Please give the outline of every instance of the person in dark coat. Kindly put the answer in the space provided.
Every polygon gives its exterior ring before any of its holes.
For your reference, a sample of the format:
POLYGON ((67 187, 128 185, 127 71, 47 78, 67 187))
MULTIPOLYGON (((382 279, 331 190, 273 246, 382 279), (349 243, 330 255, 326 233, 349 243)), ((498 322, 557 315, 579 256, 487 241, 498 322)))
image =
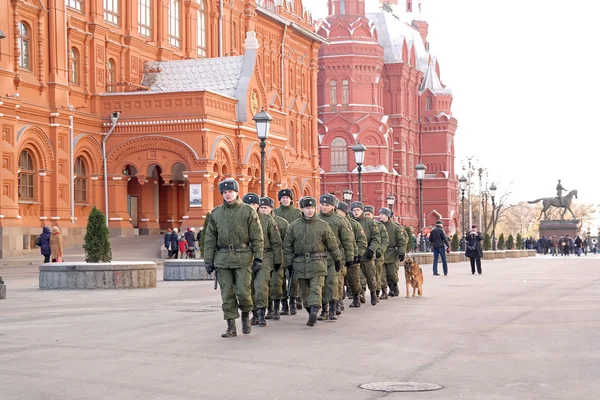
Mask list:
POLYGON ((194 227, 190 227, 184 235, 187 245, 186 254, 187 258, 195 258, 195 239, 196 241, 195 229, 194 227))
POLYGON ((44 257, 44 263, 49 263, 50 261, 51 250, 50 243, 51 232, 50 227, 44 225, 42 234, 40 236, 40 243, 39 248, 40 246, 41 253, 44 257))
POLYGON ((441 257, 443 266, 443 270, 445 277, 448 273, 448 267, 445 252, 446 254, 446 246, 449 247, 450 245, 449 240, 445 233, 443 229, 443 223, 440 219, 436 223, 436 227, 432 229, 429 235, 429 241, 433 249, 434 258, 433 265, 433 275, 439 275, 437 267, 438 257, 441 257))
POLYGON ((477 270, 478 274, 482 275, 481 260, 483 256, 483 252, 481 244, 483 237, 479 231, 477 225, 473 225, 472 230, 468 233, 467 237, 466 246, 466 251, 465 255, 470 259, 470 262, 472 274, 475 274, 475 265, 477 266, 477 270))
POLYGON ((172 253, 171 252, 170 248, 171 244, 171 229, 169 228, 166 229, 164 236, 164 246, 168 251, 168 253, 167 258, 171 258, 172 253))
POLYGON ((170 258, 178 259, 179 247, 179 239, 178 230, 177 228, 173 228, 170 238, 171 247, 170 245, 171 253, 170 258))

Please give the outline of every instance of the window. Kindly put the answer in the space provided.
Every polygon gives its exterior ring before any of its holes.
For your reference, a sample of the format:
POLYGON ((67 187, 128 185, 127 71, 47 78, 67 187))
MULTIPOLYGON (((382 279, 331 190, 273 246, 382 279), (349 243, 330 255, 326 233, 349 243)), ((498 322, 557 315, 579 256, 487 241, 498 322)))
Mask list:
POLYGON ((197 54, 202 57, 206 57, 207 53, 206 48, 207 48, 206 44, 207 40, 206 33, 206 9, 204 0, 199 0, 200 8, 197 12, 197 54))
POLYGON ((152 0, 138 0, 138 31, 140 34, 148 37, 152 36, 152 0))
POLYGON ((108 22, 113 24, 118 25, 120 17, 119 14, 119 0, 104 0, 104 19, 108 22))
POLYGON ((19 162, 18 187, 19 200, 34 200, 34 183, 35 175, 33 160, 31 153, 27 150, 23 150, 20 155, 19 162))
POLYGON ((294 125, 293 121, 290 121, 289 128, 289 132, 290 144, 292 148, 295 148, 296 143, 296 137, 294 129, 294 125))
POLYGON ((85 165, 84 161, 81 157, 77 157, 75 161, 74 171, 75 177, 74 187, 75 201, 86 203, 87 183, 87 178, 85 165))
POLYGON ((19 35, 18 39, 19 55, 18 66, 26 69, 30 69, 30 38, 31 34, 29 26, 25 22, 21 21, 18 25, 18 29, 19 35))
POLYGON ((309 150, 308 145, 308 139, 309 135, 307 135, 306 129, 306 125, 302 125, 301 137, 302 147, 303 150, 309 150))
POLYGON ((432 108, 432 99, 431 97, 427 97, 426 100, 426 110, 431 110, 432 108))
POLYGON ((237 48, 237 30, 236 23, 234 22, 232 23, 231 38, 231 42, 232 50, 238 49, 237 48))
POLYGON ((168 14, 169 28, 169 44, 176 47, 180 47, 180 4, 179 0, 170 0, 169 5, 168 14))
POLYGON ((345 12, 345 0, 340 0, 340 14, 345 14, 346 10, 345 12))
POLYGON ((344 105, 348 105, 349 101, 349 84, 348 80, 343 80, 342 85, 342 104, 344 105))
POLYGON ((333 79, 330 83, 330 105, 335 107, 337 104, 337 82, 334 80, 333 79))
POLYGON ((69 79, 70 83, 77 84, 79 83, 79 72, 80 60, 79 53, 77 49, 73 47, 69 53, 69 71, 70 75, 69 79))
POLYGON ((83 11, 83 1, 81 0, 66 0, 66 6, 73 9, 80 11, 83 11))
POLYGON ((114 92, 115 90, 115 81, 116 67, 115 62, 113 59, 109 59, 107 65, 107 74, 106 91, 110 92, 114 92))
POLYGON ((331 143, 330 150, 331 148, 331 172, 348 172, 348 163, 347 159, 348 151, 348 147, 347 143, 345 139, 340 137, 336 137, 331 143))
POLYGON ((304 95, 305 95, 306 91, 306 80, 305 75, 306 74, 302 73, 301 82, 301 94, 304 95))

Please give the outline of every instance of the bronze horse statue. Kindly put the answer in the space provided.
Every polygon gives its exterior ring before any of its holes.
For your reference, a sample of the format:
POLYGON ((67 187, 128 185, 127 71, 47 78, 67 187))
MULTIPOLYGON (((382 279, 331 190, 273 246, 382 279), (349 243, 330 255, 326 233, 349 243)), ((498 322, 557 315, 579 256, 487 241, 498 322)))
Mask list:
POLYGON ((573 197, 577 198, 577 190, 571 190, 567 195, 562 197, 562 204, 558 197, 552 197, 542 198, 532 201, 528 201, 529 204, 534 204, 539 202, 543 200, 543 208, 538 219, 541 219, 542 215, 548 220, 547 211, 551 206, 557 208, 564 208, 560 216, 562 221, 564 219, 564 215, 568 209, 575 220, 576 218, 570 208, 573 198, 573 197))

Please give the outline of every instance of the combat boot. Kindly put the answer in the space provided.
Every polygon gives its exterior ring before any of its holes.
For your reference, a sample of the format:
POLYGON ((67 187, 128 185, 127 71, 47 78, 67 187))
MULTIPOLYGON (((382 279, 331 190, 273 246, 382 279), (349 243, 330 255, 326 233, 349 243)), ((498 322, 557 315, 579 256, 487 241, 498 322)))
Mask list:
POLYGON ((287 298, 285 298, 281 300, 282 307, 281 314, 282 315, 289 315, 289 311, 288 302, 287 298))
POLYGON ((297 297, 296 300, 296 308, 299 310, 303 308, 302 298, 301 297, 297 297))
POLYGON ((251 327, 249 317, 249 312, 242 312, 242 330, 244 334, 250 334, 251 332, 251 327))
POLYGON ((323 321, 328 320, 328 307, 327 303, 325 303, 322 305, 322 309, 321 313, 318 318, 319 321, 323 321))
POLYGON ((384 289, 383 288, 381 294, 380 299, 384 300, 388 299, 387 288, 384 289))
POLYGON ((317 320, 318 313, 319 311, 319 307, 315 306, 312 306, 308 309, 310 310, 309 317, 308 322, 307 320, 307 325, 312 327, 313 326, 316 324, 317 320))
POLYGON ((257 322, 258 326, 265 327, 263 326, 267 326, 267 322, 265 319, 265 309, 264 308, 258 309, 257 315, 258 314, 257 322))
POLYGON ((336 313, 336 303, 338 303, 334 300, 333 300, 329 302, 329 315, 328 317, 330 321, 334 321, 338 319, 336 313))
POLYGON ((264 318, 268 320, 273 318, 273 301, 269 300, 268 305, 268 312, 264 318))
POLYGON ((349 307, 354 308, 360 308, 361 306, 361 304, 359 300, 359 295, 357 294, 352 294, 353 300, 349 307))
POLYGON ((371 303, 373 306, 377 304, 379 302, 378 298, 377 293, 376 291, 372 291, 370 295, 370 299, 371 303))
POLYGON ((393 292, 394 290, 394 295, 395 297, 399 297, 400 291, 399 292, 399 287, 398 283, 393 283, 394 287, 393 292))
POLYGON ((396 297, 394 290, 394 283, 390 281, 388 283, 389 289, 388 296, 391 297, 396 297))
MULTIPOLYGON (((290 315, 296 315, 297 313, 296 307, 296 303, 292 298, 289 303, 289 311, 290 315)), ((287 299, 286 300, 287 302, 287 299)))
POLYGON ((362 304, 366 303, 365 290, 366 289, 362 289, 359 295, 359 299, 362 304))
POLYGON ((260 310, 255 310, 252 312, 252 316, 250 324, 253 325, 253 326, 258 324, 258 314, 260 310))
POLYGON ((344 305, 343 300, 341 300, 336 302, 336 315, 341 315, 342 311, 344 311, 344 305))
POLYGON ((227 338, 236 337, 237 335, 236 331, 235 320, 233 319, 228 319, 227 322, 227 330, 220 336, 223 338, 227 338))
POLYGON ((279 311, 280 305, 280 300, 274 300, 273 315, 273 319, 276 320, 280 320, 280 309, 279 311))

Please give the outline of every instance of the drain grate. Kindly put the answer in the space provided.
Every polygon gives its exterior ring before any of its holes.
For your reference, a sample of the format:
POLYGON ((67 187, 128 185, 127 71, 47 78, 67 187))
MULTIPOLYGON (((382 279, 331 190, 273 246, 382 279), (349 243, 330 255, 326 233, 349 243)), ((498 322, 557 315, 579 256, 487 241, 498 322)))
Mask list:
POLYGON ((215 312, 218 310, 216 309, 185 309, 183 310, 176 310, 176 312, 183 312, 200 313, 211 312, 215 312))
POLYGON ((367 390, 387 392, 411 392, 434 391, 439 390, 443 388, 443 386, 436 384, 430 383, 408 382, 374 382, 360 385, 359 384, 359 388, 367 390))

